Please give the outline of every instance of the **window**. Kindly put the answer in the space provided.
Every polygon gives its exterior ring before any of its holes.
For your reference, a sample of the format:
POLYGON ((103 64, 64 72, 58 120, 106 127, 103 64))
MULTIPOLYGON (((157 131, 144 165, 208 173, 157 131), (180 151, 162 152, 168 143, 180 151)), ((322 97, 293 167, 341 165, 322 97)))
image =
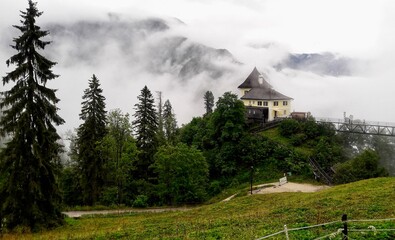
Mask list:
POLYGON ((258 106, 262 106, 262 101, 258 101, 257 105, 258 103, 258 106))
POLYGON ((276 106, 278 106, 278 101, 274 101, 273 105, 276 106))
POLYGON ((284 115, 288 114, 287 113, 286 109, 285 111, 284 109, 284 115))
POLYGON ((245 89, 244 94, 246 94, 250 91, 246 90, 245 89))
POLYGON ((263 106, 268 106, 268 102, 266 101, 264 101, 263 104, 263 106))
POLYGON ((288 104, 288 102, 287 101, 283 101, 283 106, 287 106, 288 104))

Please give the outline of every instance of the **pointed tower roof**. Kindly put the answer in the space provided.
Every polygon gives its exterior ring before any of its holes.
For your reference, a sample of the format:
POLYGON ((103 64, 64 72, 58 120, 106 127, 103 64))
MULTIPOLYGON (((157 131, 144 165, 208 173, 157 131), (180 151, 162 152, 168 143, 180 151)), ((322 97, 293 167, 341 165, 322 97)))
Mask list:
POLYGON ((258 71, 256 67, 255 66, 253 70, 247 78, 242 84, 237 87, 240 88, 267 88, 271 89, 272 87, 265 79, 265 77, 258 71), (260 79, 261 77, 261 81, 260 79))
POLYGON ((264 76, 260 73, 259 72, 256 67, 255 67, 248 77, 247 78, 238 88, 248 88, 250 89, 245 95, 241 97, 241 99, 256 100, 291 100, 293 99, 289 97, 280 93, 273 89, 273 87, 266 81, 264 76))

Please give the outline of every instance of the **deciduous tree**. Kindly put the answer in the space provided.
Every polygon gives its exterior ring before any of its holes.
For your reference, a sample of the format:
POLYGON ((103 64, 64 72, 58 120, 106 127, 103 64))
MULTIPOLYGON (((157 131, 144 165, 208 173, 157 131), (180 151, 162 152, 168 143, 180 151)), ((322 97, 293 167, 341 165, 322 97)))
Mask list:
MULTIPOLYGON (((125 189, 132 176, 131 173, 132 167, 132 163, 137 160, 138 151, 134 140, 131 134, 132 130, 128 114, 123 114, 120 109, 116 109, 109 112, 108 117, 108 126, 107 124, 108 133, 105 138, 101 141, 100 145, 101 151, 106 159, 106 191, 107 193, 112 189, 116 189, 116 197, 106 200, 106 203, 111 204, 120 203, 124 203, 125 189)), ((103 194, 107 195, 108 198, 108 194, 103 194)))
POLYGON ((168 144, 175 144, 177 136, 177 131, 178 131, 176 118, 171 104, 169 100, 166 100, 163 109, 163 113, 164 131, 165 137, 168 144))
POLYGON ((206 189, 208 178, 208 165, 202 153, 194 147, 189 147, 184 144, 179 144, 175 146, 161 146, 155 156, 155 162, 153 166, 155 170, 158 174, 158 178, 161 198, 168 204, 191 203, 203 202, 206 196, 206 189))
POLYGON ((158 101, 157 106, 157 118, 158 124, 157 135, 158 145, 164 145, 166 141, 165 137, 164 122, 164 109, 163 111, 164 105, 162 100, 162 96, 163 96, 161 91, 158 91, 156 92, 158 97, 157 98, 158 101))
POLYGON ((224 175, 230 175, 235 174, 238 168, 237 163, 241 156, 238 150, 238 145, 245 132, 245 108, 243 102, 238 99, 237 95, 227 92, 217 101, 215 111, 211 114, 210 123, 212 130, 212 139, 216 144, 217 153, 215 158, 210 161, 212 167, 211 172, 214 176, 213 177, 224 175))
POLYGON ((208 115, 212 113, 213 112, 214 102, 214 96, 212 92, 211 91, 207 91, 204 96, 204 103, 206 112, 205 115, 208 115))
POLYGON ((244 132, 245 128, 245 109, 244 105, 242 101, 238 99, 237 95, 231 93, 231 92, 227 92, 221 97, 220 97, 216 104, 216 109, 213 113, 211 120, 214 132, 214 136, 220 143, 227 142, 231 141, 236 142, 240 139, 244 132))

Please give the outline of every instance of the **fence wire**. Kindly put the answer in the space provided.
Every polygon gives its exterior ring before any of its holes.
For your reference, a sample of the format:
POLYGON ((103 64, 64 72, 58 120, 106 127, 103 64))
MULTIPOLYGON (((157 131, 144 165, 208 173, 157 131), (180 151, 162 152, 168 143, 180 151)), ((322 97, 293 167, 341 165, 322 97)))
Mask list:
MULTIPOLYGON (((361 219, 341 221, 335 221, 319 224, 308 226, 296 228, 290 228, 288 229, 284 224, 285 229, 281 231, 264 236, 257 239, 256 240, 266 239, 280 234, 284 232, 287 236, 287 240, 288 238, 288 232, 295 231, 304 230, 318 227, 323 226, 330 225, 338 223, 364 222, 374 222, 391 221, 395 221, 395 218, 385 218, 383 219, 361 219)), ((358 229, 348 228, 348 232, 376 232, 395 231, 395 229, 377 229, 373 226, 370 226, 366 229, 358 229)), ((314 239, 314 240, 318 240, 328 238, 333 238, 340 234, 341 234, 344 229, 343 228, 339 228, 336 232, 333 232, 324 236, 319 237, 314 239)), ((353 239, 348 236, 348 240, 352 240, 353 239)))

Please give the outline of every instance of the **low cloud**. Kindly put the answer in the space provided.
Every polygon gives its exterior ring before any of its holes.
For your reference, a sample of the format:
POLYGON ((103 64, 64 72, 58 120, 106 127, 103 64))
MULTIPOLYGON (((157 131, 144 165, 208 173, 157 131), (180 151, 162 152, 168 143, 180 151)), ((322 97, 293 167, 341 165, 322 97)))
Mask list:
MULTIPOLYGON (((391 64, 395 59, 393 15, 389 5, 384 13, 381 0, 375 5, 352 1, 343 8, 335 20, 331 13, 329 18, 323 8, 337 9, 342 7, 341 1, 327 1, 322 8, 311 1, 306 0, 296 3, 289 1, 214 1, 190 1, 174 0, 163 2, 149 0, 144 3, 117 1, 82 1, 41 0, 37 7, 45 12, 38 22, 40 26, 51 29, 50 39, 54 41, 44 53, 51 59, 58 62, 53 72, 62 75, 49 86, 58 89, 60 114, 68 122, 59 128, 62 132, 77 127, 80 123, 78 118, 83 90, 88 87, 88 81, 94 73, 101 82, 107 102, 107 110, 118 108, 125 112, 134 113, 133 109, 142 88, 146 84, 155 96, 155 91, 161 91, 164 99, 170 99, 180 124, 189 122, 193 116, 203 115, 203 93, 211 89, 217 99, 226 91, 237 93, 237 86, 245 79, 255 66, 267 75, 271 84, 281 93, 294 98, 293 111, 311 111, 315 116, 341 118, 344 111, 356 118, 388 122, 395 121, 395 113, 389 109, 395 100, 393 77, 395 73, 391 64), (363 65, 357 63, 351 76, 333 77, 300 70, 284 69, 277 71, 272 66, 286 58, 289 53, 312 53, 330 51, 343 56, 363 60, 363 65), (205 56, 210 65, 204 72, 193 68, 193 61, 184 54, 194 46, 192 55, 198 55, 199 45, 211 48, 205 56), (144 19, 158 19, 157 30, 128 28, 144 19), (86 36, 75 30, 82 22, 99 24, 86 36), (233 58, 211 56, 217 49, 228 49, 233 58), (191 73, 186 80, 180 77, 180 71, 186 65, 191 73), (160 30, 162 18, 169 28, 160 30), (355 14, 353 22, 347 20, 355 14), (367 15, 372 17, 368 20, 363 20, 367 15)), ((18 11, 26 9, 27 1, 3 0, 0 12, 4 18, 0 25, 0 71, 2 76, 11 70, 3 63, 15 53, 9 46, 19 33, 10 26, 19 23, 18 11)))

